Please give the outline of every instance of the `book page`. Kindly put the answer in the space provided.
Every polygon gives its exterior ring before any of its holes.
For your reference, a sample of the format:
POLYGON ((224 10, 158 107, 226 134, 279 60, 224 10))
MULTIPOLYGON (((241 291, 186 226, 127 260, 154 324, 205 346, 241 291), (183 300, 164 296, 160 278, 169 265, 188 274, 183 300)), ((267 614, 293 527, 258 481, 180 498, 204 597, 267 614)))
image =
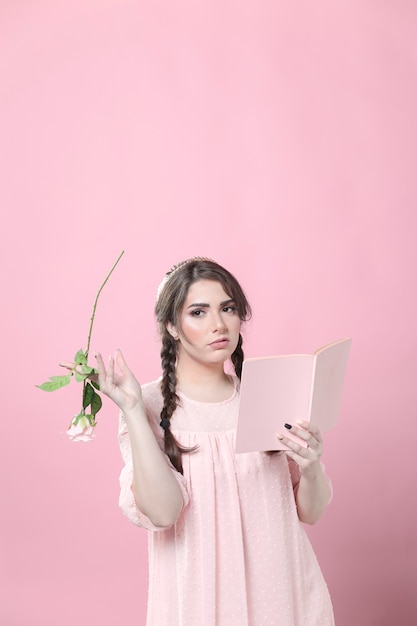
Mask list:
POLYGON ((308 419, 311 394, 314 355, 284 355, 280 356, 252 359, 247 359, 243 366, 240 396, 239 418, 236 439, 236 452, 279 450, 287 448, 277 439, 276 434, 280 432, 288 433, 284 426, 284 422, 293 423, 299 419, 308 419))
POLYGON ((321 432, 325 432, 335 426, 339 415, 343 386, 351 342, 349 338, 334 343, 317 352, 315 357, 314 378, 311 406, 311 414, 310 421, 319 426, 321 432))

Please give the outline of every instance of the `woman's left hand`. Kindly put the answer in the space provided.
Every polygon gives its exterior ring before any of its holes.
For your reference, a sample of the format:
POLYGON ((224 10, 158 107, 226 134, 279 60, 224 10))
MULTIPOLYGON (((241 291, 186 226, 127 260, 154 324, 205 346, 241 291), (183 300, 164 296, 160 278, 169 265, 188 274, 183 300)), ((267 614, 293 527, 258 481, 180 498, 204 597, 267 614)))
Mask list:
POLYGON ((290 438, 283 433, 277 435, 278 439, 290 449, 285 451, 287 456, 294 460, 298 465, 302 474, 307 477, 316 475, 320 467, 320 460, 323 450, 323 443, 319 428, 306 421, 298 421, 296 425, 289 425, 288 429, 295 438, 300 441, 299 443, 290 438))

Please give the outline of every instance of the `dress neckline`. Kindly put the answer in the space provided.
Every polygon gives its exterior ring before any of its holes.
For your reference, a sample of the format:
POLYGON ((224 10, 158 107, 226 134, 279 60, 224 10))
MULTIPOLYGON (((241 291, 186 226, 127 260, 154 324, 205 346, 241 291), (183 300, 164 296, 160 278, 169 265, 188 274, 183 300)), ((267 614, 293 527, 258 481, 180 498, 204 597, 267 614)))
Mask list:
POLYGON ((213 402, 202 401, 193 399, 188 396, 181 391, 177 389, 177 395, 188 402, 196 404, 214 406, 218 406, 227 404, 233 401, 238 394, 239 384, 240 382, 237 376, 229 375, 232 381, 233 385, 233 390, 231 396, 225 400, 213 402))

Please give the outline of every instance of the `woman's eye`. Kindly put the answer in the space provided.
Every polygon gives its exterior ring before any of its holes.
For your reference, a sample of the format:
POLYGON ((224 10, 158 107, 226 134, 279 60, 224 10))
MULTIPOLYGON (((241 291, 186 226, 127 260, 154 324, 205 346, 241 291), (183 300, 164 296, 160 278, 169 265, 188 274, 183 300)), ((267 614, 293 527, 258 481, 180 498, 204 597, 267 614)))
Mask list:
POLYGON ((227 313, 236 311, 236 307, 232 306, 227 306, 223 308, 223 312, 225 312, 227 313))
POLYGON ((191 312, 191 315, 197 317, 199 317, 203 315, 204 311, 202 310, 195 310, 191 312))

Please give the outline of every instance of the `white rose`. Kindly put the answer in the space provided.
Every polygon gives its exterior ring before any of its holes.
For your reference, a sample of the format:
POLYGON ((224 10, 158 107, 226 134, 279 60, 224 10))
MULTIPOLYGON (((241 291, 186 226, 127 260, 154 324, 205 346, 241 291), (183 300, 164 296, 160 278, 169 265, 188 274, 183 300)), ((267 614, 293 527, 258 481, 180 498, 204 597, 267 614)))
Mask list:
POLYGON ((85 416, 78 417, 77 415, 78 420, 77 424, 72 423, 70 428, 66 431, 72 441, 81 441, 85 442, 90 441, 94 438, 94 427, 90 423, 89 419, 85 416))

